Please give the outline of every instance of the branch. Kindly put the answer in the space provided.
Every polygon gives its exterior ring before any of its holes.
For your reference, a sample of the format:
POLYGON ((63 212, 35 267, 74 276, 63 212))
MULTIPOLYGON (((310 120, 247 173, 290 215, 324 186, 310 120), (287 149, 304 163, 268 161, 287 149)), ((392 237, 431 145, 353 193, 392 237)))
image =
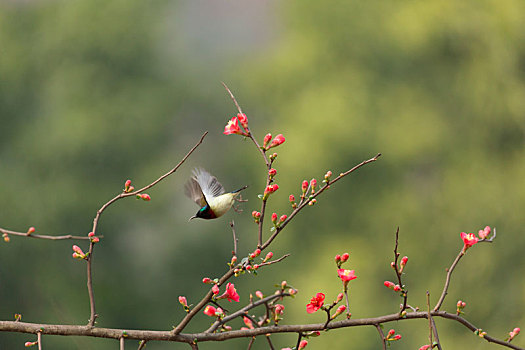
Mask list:
MULTIPOLYGON (((10 321, 0 321, 0 331, 28 333, 34 334, 40 331, 44 334, 70 336, 85 336, 107 338, 119 340, 124 331, 127 339, 183 342, 190 344, 194 342, 215 341, 221 341, 229 339, 254 337, 262 335, 277 333, 294 333, 316 331, 323 328, 323 323, 298 325, 290 325, 268 326, 245 330, 235 330, 219 333, 205 333, 207 332, 189 334, 177 333, 173 331, 129 330, 106 328, 93 328, 77 325, 62 325, 40 324, 10 321)), ((333 322, 328 325, 326 329, 334 329, 364 326, 375 326, 376 324, 417 319, 428 319, 428 311, 408 313, 404 318, 397 313, 377 317, 357 319, 349 319, 333 322)), ((480 330, 465 319, 460 316, 443 311, 431 311, 429 315, 457 321, 473 332, 480 330)), ((525 350, 525 348, 486 335, 482 338, 489 342, 494 343, 514 350, 525 350)))
POLYGON ((380 336, 382 342, 383 350, 385 350, 387 349, 387 345, 385 337, 380 324, 375 324, 376 329, 377 329, 380 336))
POLYGON ((464 256, 465 252, 464 247, 459 253, 448 270, 447 269, 447 274, 445 284, 441 296, 433 310, 434 311, 438 311, 442 304, 448 292, 448 288, 450 283, 451 276, 453 271, 461 258, 464 256))
MULTIPOLYGON (((369 163, 376 161, 381 155, 379 152, 375 157, 371 158, 360 163, 349 170, 341 174, 333 180, 327 181, 325 185, 321 187, 319 191, 309 197, 309 200, 306 200, 300 204, 298 206, 288 217, 275 231, 268 239, 259 249, 263 250, 268 247, 271 243, 290 221, 308 204, 310 200, 315 198, 329 188, 331 184, 332 184, 338 181, 342 178, 348 175, 363 166, 369 163)), ((263 214, 261 211, 261 220, 263 214)))
POLYGON ((21 232, 13 231, 1 228, 0 229, 0 233, 5 234, 17 236, 27 237, 39 239, 56 240, 89 240, 89 237, 85 236, 64 235, 58 236, 47 235, 31 234, 21 232))

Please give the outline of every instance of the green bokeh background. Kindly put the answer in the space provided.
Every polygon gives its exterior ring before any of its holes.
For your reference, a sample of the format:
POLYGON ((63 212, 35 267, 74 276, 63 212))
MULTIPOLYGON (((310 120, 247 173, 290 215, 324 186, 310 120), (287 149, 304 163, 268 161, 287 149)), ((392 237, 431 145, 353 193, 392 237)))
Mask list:
MULTIPOLYGON (((390 268, 395 230, 400 227, 400 251, 410 258, 405 277, 411 305, 425 309, 427 289, 434 304, 441 292, 446 269, 461 248, 460 231, 475 232, 486 225, 498 227, 496 242, 473 247, 455 271, 444 308, 452 312, 458 298, 467 301, 466 318, 499 339, 516 326, 525 326, 525 261, 523 257, 525 197, 525 4, 521 1, 264 1, 138 1, 132 0, 14 1, 0 1, 0 227, 20 231, 34 225, 41 234, 87 234, 97 209, 120 191, 127 177, 137 186, 145 185, 173 167, 206 130, 210 131, 204 143, 179 171, 148 192, 153 201, 123 200, 106 210, 98 230, 105 237, 95 250, 94 285, 100 327, 167 330, 185 315, 176 298, 183 294, 194 304, 207 292, 201 277, 218 277, 226 270, 232 244, 229 221, 235 219, 242 255, 254 249, 257 234, 249 213, 260 206, 257 196, 264 188, 265 168, 254 146, 240 137, 222 135, 223 126, 237 111, 219 82, 224 81, 231 87, 248 116, 251 128, 260 141, 265 133, 284 134, 287 142, 276 150, 279 190, 271 199, 269 212, 289 213, 288 194, 298 195, 302 179, 321 178, 328 169, 337 174, 381 151, 383 157, 340 182, 297 217, 270 247, 276 256, 291 254, 283 263, 263 269, 256 277, 245 275, 234 280, 243 304, 255 290, 272 293, 274 284, 286 280, 300 290, 296 299, 285 300, 285 324, 323 322, 323 314, 306 314, 305 305, 315 292, 324 292, 330 300, 341 290, 332 256, 349 250, 351 267, 360 278, 351 283, 351 309, 354 319, 396 312, 399 299, 381 284, 394 276, 390 268), (197 209, 183 194, 183 185, 196 165, 210 170, 230 190, 248 183, 243 214, 231 212, 219 220, 186 222, 197 209)), ((0 243, 0 319, 9 320, 19 312, 27 322, 85 324, 89 316, 84 263, 71 259, 71 241, 54 242, 11 237, 11 243, 0 243)), ((309 349, 378 349, 381 345, 374 327, 334 330, 310 341, 309 349)), ((445 349, 494 349, 458 323, 437 319, 440 338, 445 349)), ((404 335, 391 349, 417 349, 428 340, 426 320, 384 325, 404 335)), ((44 336, 45 349, 116 349, 117 341, 77 337, 44 336)), ((0 333, 0 349, 20 349, 33 335, 0 333)), ((247 339, 218 343, 202 343, 201 349, 245 349, 247 339)), ((276 349, 295 345, 295 335, 274 335, 276 349)), ((210 319, 200 314, 186 330, 196 332, 210 325, 210 319)), ((183 349, 188 345, 150 342, 146 349, 183 349)), ((254 349, 268 348, 264 339, 256 340, 254 349)), ((127 348, 137 348, 137 342, 128 341, 127 348)))

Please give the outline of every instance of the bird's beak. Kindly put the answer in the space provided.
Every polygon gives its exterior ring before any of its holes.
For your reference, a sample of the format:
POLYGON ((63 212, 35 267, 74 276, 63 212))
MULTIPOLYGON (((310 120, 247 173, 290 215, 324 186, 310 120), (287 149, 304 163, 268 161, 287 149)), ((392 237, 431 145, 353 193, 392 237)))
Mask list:
POLYGON ((190 217, 188 221, 190 221, 195 218, 197 218, 197 216, 195 215, 191 217, 190 217))

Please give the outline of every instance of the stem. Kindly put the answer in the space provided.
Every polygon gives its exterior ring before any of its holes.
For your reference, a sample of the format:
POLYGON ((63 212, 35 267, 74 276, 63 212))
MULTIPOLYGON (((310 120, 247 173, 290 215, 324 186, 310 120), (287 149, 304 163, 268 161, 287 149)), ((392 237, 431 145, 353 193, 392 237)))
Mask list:
POLYGON ((438 311, 442 304, 448 292, 448 288, 449 286, 452 273, 459 261, 463 256, 465 253, 465 249, 463 248, 459 253, 450 267, 447 272, 446 280, 445 283, 444 288, 439 300, 433 310, 434 311, 438 311))
POLYGON ((89 237, 85 236, 66 235, 56 236, 47 235, 29 234, 21 232, 13 231, 1 228, 0 229, 0 233, 5 234, 3 233, 7 234, 17 236, 33 238, 39 239, 56 240, 89 240, 89 237))
POLYGON ((124 337, 121 337, 119 341, 120 345, 120 350, 125 350, 125 348, 124 337))
POLYGON ((383 350, 387 350, 387 346, 386 339, 385 339, 383 331, 380 324, 375 324, 376 329, 377 329, 381 339, 383 347, 383 350))
POLYGON ((91 240, 90 245, 89 252, 87 255, 87 283, 88 293, 90 305, 90 317, 88 323, 88 327, 94 327, 96 319, 98 315, 96 314, 95 301, 92 280, 92 261, 94 246, 94 244, 91 240))

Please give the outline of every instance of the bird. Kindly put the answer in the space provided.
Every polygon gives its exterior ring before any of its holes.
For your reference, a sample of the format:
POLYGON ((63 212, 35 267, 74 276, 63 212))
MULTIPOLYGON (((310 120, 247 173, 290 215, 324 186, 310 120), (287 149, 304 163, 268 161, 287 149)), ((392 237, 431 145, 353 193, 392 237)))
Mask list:
POLYGON ((201 207, 194 216, 190 217, 189 221, 195 218, 210 219, 215 219, 225 214, 232 206, 237 195, 249 186, 244 186, 236 191, 226 192, 224 188, 213 175, 201 168, 197 168, 193 170, 193 175, 185 186, 185 195, 196 202, 201 207))

